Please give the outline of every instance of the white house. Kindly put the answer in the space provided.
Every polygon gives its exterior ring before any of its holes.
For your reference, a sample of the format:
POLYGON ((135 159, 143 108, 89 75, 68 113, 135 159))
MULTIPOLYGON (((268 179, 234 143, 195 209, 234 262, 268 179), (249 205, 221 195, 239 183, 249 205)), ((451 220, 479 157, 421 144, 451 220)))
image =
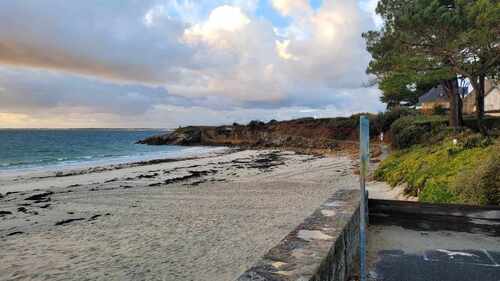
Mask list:
MULTIPOLYGON (((485 113, 489 115, 493 115, 500 116, 500 86, 497 81, 491 80, 485 80, 485 99, 484 101, 485 113)), ((474 89, 471 93, 464 98, 463 105, 464 113, 469 114, 473 114, 476 110, 476 106, 475 102, 476 92, 474 89)))

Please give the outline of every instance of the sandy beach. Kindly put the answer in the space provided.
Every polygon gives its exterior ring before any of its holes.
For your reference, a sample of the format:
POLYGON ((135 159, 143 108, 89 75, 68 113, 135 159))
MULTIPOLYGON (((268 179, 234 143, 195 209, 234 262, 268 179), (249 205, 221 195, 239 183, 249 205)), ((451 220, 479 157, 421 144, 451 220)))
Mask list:
POLYGON ((209 157, 98 169, 65 173, 36 174, 0 178, 0 250, 0 280, 234 280, 338 189, 358 188, 358 179, 352 172, 354 162, 348 157, 324 157, 269 150, 245 150, 222 153, 209 157))

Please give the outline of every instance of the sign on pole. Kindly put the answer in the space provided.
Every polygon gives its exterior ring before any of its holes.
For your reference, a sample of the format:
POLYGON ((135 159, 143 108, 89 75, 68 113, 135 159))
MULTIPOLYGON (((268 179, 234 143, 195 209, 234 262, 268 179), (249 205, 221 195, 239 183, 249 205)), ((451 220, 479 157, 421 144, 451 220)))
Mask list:
POLYGON ((360 119, 360 184, 360 232, 359 236, 360 240, 359 242, 360 254, 360 281, 366 281, 366 214, 366 203, 365 178, 367 174, 369 157, 369 120, 367 116, 361 116, 360 119))

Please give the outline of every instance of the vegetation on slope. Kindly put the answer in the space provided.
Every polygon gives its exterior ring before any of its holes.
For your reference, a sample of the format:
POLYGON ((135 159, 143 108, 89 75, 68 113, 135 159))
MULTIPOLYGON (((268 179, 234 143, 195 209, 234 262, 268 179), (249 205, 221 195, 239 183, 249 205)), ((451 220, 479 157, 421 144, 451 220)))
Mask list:
POLYGON ((405 194, 419 197, 419 201, 439 203, 458 203, 480 205, 500 205, 500 141, 469 132, 462 133, 457 135, 451 134, 445 135, 446 130, 442 130, 438 133, 418 132, 414 134, 422 134, 427 139, 424 143, 413 145, 407 148, 396 151, 381 163, 375 173, 375 179, 384 180, 393 186, 401 184, 405 185, 405 194))
MULTIPOLYGON (((348 117, 324 118, 304 118, 286 121, 280 121, 272 120, 268 122, 256 121, 252 121, 246 125, 237 124, 218 126, 196 126, 182 127, 162 135, 152 137, 139 141, 139 143, 158 145, 170 144, 179 145, 230 145, 257 147, 287 147, 304 148, 327 149, 335 148, 341 141, 353 142, 357 141, 359 129, 359 114, 348 117)), ((371 126, 371 133, 374 137, 379 134, 379 126, 371 126)), ((371 114, 369 117, 373 125, 377 124, 378 116, 371 114)))

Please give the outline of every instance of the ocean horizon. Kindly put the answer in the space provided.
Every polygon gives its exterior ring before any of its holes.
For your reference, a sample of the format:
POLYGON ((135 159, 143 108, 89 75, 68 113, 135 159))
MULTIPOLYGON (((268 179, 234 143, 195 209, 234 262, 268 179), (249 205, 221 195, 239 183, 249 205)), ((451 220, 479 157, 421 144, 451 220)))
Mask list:
POLYGON ((166 158, 176 158, 199 155, 208 152, 214 148, 202 147, 184 147, 172 145, 162 146, 152 146, 135 143, 141 139, 168 131, 164 129, 130 128, 108 128, 26 129, 0 129, 0 173, 13 172, 49 170, 119 164, 166 158))

